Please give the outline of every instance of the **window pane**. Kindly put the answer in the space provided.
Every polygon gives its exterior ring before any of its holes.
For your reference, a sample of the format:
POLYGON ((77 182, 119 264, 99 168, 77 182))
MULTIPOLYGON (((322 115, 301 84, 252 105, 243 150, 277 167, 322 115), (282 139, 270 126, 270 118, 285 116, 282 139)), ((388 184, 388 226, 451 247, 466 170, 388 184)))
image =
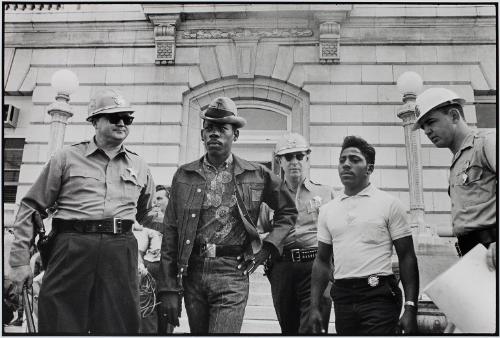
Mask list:
POLYGON ((273 111, 256 108, 238 108, 238 114, 243 117, 247 120, 247 124, 245 127, 246 130, 287 130, 287 120, 286 116, 273 111))
POLYGON ((476 103, 476 108, 477 128, 494 128, 497 124, 497 116, 496 112, 497 110, 496 103, 476 103))
POLYGON ((16 196, 17 190, 17 186, 4 186, 3 189, 3 202, 6 203, 15 203, 16 196))

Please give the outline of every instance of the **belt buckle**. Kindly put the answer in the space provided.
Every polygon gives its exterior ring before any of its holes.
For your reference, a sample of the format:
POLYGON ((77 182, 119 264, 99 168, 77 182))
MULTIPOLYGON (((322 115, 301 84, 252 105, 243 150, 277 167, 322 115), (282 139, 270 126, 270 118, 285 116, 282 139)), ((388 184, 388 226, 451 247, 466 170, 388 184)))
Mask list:
POLYGON ((120 218, 113 218, 113 234, 121 234, 122 232, 122 219, 120 218))
POLYGON ((369 286, 372 287, 376 287, 379 283, 379 276, 375 275, 372 275, 368 277, 367 281, 369 286))
POLYGON ((216 244, 212 243, 206 243, 204 246, 203 256, 207 257, 208 258, 215 258, 216 256, 216 244))
POLYGON ((300 249, 292 249, 290 250, 291 254, 292 262, 300 262, 301 260, 300 249))

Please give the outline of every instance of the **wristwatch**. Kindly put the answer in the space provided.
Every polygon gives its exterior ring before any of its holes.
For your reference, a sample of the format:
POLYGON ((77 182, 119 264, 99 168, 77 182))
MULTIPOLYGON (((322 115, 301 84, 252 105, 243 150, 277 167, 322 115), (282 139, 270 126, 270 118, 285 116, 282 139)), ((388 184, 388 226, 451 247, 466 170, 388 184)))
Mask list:
POLYGON ((409 306, 416 307, 416 306, 415 302, 411 301, 405 301, 404 305, 407 306, 409 306))

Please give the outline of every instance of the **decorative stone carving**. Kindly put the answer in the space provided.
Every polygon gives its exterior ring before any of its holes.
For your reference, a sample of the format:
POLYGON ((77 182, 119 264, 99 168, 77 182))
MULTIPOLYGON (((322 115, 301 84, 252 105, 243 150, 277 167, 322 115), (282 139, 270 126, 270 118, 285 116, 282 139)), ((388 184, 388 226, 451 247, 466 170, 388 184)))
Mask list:
POLYGON ((320 59, 320 63, 336 63, 340 61, 339 49, 340 39, 340 23, 330 21, 321 23, 319 29, 319 37, 320 59))
POLYGON ((182 38, 187 39, 221 39, 244 38, 252 39, 267 38, 278 38, 301 37, 308 37, 313 36, 313 31, 309 29, 294 28, 290 29, 275 29, 271 30, 267 29, 243 29, 227 30, 214 29, 198 30, 188 30, 183 32, 182 38))
POLYGON ((238 78, 253 78, 255 71, 255 63, 257 44, 257 40, 243 40, 235 39, 236 53, 236 65, 238 76, 238 78))
POLYGON ((155 43, 156 57, 155 64, 174 64, 175 58, 175 23, 170 23, 162 24, 164 23, 155 25, 154 29, 155 43))

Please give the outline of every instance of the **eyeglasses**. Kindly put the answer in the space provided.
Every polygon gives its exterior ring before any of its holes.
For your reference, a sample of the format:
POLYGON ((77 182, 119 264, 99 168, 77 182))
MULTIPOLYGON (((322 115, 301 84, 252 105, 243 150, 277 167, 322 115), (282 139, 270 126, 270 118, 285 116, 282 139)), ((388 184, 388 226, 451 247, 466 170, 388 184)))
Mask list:
POLYGON ((110 114, 105 116, 107 117, 107 118, 110 123, 114 124, 118 124, 119 122, 119 121, 123 120, 124 124, 127 125, 131 125, 134 119, 134 117, 133 116, 125 115, 114 114, 110 114))
POLYGON ((306 155, 302 153, 288 153, 283 155, 287 161, 293 161, 291 160, 295 157, 299 161, 303 160, 306 155))

